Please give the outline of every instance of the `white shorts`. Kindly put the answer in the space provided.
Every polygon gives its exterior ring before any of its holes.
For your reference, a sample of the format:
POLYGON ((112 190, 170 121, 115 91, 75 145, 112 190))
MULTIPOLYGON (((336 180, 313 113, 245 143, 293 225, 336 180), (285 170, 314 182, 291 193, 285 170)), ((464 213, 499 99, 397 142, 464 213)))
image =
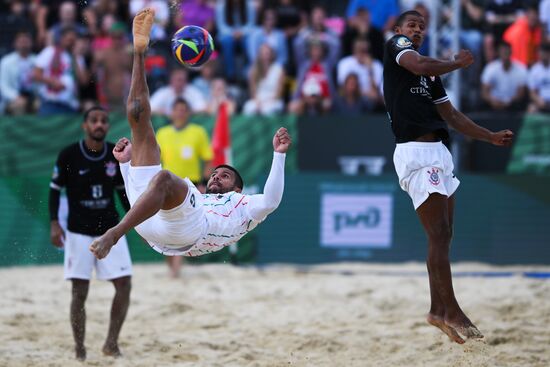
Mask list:
POLYGON ((453 175, 454 166, 450 152, 442 142, 408 142, 396 145, 393 158, 400 185, 402 189, 408 193, 412 200, 415 210, 427 199, 430 194, 437 193, 450 197, 456 190, 461 182, 453 175))
POLYGON ((108 256, 103 259, 98 260, 89 249, 90 245, 97 237, 66 231, 66 236, 64 244, 64 279, 81 279, 90 280, 95 265, 97 279, 104 280, 110 280, 132 275, 132 265, 127 243, 126 239, 124 235, 110 251, 108 256))
MULTIPOLYGON (((182 204, 170 210, 161 210, 153 216, 137 226, 136 230, 156 251, 168 255, 178 254, 191 247, 206 233, 207 223, 204 211, 202 195, 188 178, 184 179, 189 188, 188 193, 182 204)), ((155 166, 130 166, 128 171, 127 194, 131 207, 147 188, 149 183, 156 174, 161 171, 161 165, 155 166)))

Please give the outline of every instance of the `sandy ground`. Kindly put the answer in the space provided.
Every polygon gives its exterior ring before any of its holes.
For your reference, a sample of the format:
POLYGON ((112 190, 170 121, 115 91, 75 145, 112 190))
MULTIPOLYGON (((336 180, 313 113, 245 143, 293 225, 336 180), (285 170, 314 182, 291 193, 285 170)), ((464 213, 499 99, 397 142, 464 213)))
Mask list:
POLYGON ((528 269, 549 272, 550 268, 509 267, 500 268, 479 264, 457 264, 453 269, 456 273, 471 271, 514 271, 511 277, 455 277, 455 289, 463 308, 486 336, 482 341, 469 341, 463 346, 452 344, 441 332, 423 322, 428 306, 428 285, 423 264, 368 265, 364 264, 342 264, 311 267, 273 266, 262 269, 252 267, 238 268, 227 265, 187 266, 181 279, 170 280, 163 264, 135 266, 131 307, 119 341, 124 358, 116 359, 102 356, 100 352, 106 333, 110 303, 113 292, 110 282, 93 281, 87 305, 87 337, 88 359, 84 364, 73 360, 73 347, 69 324, 70 283, 63 281, 61 266, 0 268, 0 366, 347 366, 550 366, 550 280, 523 277, 520 272, 528 269))

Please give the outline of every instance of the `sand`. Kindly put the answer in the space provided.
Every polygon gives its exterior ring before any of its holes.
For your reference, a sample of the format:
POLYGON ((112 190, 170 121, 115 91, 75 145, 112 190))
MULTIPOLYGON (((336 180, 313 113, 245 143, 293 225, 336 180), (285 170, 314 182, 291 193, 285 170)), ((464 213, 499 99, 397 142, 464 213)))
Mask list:
POLYGON ((164 264, 135 265, 130 311, 119 342, 124 358, 116 359, 102 356, 100 351, 106 334, 109 308, 113 291, 110 282, 92 281, 87 305, 87 335, 88 361, 81 363, 73 360, 73 346, 69 323, 70 283, 62 280, 62 268, 58 266, 0 268, 0 366, 363 366, 550 366, 550 279, 531 279, 520 274, 527 269, 549 272, 550 268, 507 267, 500 268, 479 264, 458 264, 453 267, 455 272, 478 271, 513 271, 511 277, 487 277, 463 276, 455 278, 455 289, 463 308, 486 336, 482 341, 469 340, 465 345, 452 344, 441 332, 425 323, 424 316, 429 306, 428 285, 423 264, 399 264, 387 265, 343 264, 317 266, 308 268, 281 265, 263 268, 222 265, 188 266, 180 279, 169 279, 164 264))

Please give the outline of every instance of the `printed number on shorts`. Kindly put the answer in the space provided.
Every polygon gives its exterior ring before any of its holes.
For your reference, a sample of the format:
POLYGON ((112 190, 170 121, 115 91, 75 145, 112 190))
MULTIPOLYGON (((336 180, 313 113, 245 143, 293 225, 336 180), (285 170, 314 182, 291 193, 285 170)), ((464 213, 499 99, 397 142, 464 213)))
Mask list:
POLYGON ((195 208, 195 196, 193 193, 190 198, 190 202, 193 208, 194 206, 195 208))

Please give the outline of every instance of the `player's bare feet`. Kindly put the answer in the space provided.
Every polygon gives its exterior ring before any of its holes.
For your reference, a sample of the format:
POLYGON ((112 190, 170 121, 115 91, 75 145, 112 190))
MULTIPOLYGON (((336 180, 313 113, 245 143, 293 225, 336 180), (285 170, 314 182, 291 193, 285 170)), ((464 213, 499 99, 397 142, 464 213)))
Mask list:
POLYGON ((78 347, 80 346, 76 346, 75 349, 75 356, 77 360, 81 361, 85 361, 87 356, 86 355, 86 349, 84 346, 78 347))
POLYGON ((103 354, 106 356, 110 356, 116 358, 122 357, 122 354, 117 344, 105 344, 102 349, 103 354))
POLYGON ((427 318, 427 322, 443 331, 451 340, 459 344, 464 344, 465 342, 454 328, 446 324, 443 318, 439 316, 428 314, 427 318))
POLYGON ((102 259, 106 257, 110 251, 110 249, 117 243, 118 239, 114 234, 112 228, 103 235, 93 241, 89 248, 90 251, 94 254, 97 259, 102 259))
POLYGON ((445 324, 451 327, 461 334, 469 338, 476 339, 484 337, 477 327, 466 317, 463 321, 457 322, 453 322, 445 319, 445 324))
POLYGON ((147 48, 149 43, 150 37, 150 32, 153 24, 155 13, 154 9, 150 8, 145 8, 138 12, 135 16, 133 22, 133 38, 134 48, 135 52, 140 53, 144 52, 147 48))

